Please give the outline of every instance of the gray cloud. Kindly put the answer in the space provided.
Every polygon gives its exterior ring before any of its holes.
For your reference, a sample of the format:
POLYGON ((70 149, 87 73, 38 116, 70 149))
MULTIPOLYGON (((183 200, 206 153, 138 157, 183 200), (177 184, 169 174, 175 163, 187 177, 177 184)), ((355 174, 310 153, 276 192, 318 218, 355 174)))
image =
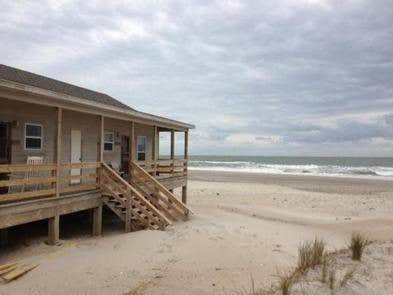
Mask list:
POLYGON ((65 1, 9 1, 2 4, 0 32, 0 50, 1 62, 109 93, 138 109, 194 123, 198 128, 191 135, 191 153, 306 154, 391 155, 392 138, 393 76, 393 6, 391 1, 326 1, 320 0, 252 1, 133 1, 129 3, 115 1, 109 6, 103 1, 65 1), (242 138, 265 139, 256 141, 254 146, 242 138))

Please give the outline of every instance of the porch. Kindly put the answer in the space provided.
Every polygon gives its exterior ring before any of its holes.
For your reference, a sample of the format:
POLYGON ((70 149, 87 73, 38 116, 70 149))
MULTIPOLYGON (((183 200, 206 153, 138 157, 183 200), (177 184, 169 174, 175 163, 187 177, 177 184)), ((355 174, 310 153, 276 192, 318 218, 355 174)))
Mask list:
POLYGON ((48 242, 55 245, 59 240, 59 218, 63 215, 90 209, 93 217, 92 230, 93 235, 100 235, 102 231, 102 209, 105 204, 122 221, 126 232, 142 228, 162 229, 178 220, 187 220, 190 211, 185 205, 187 197, 188 130, 179 130, 165 126, 145 124, 139 121, 122 120, 100 115, 9 100, 1 99, 0 121, 7 129, 5 140, 1 142, 5 157, 0 164, 0 240, 6 240, 7 228, 22 224, 40 220, 48 219, 48 242), (159 140, 161 132, 170 133, 170 154, 164 159, 160 159, 159 140), (38 149, 27 147, 26 127, 29 123, 33 126, 40 126, 34 138, 38 149), (184 152, 180 157, 175 155, 175 137, 178 132, 184 133, 184 152), (173 190, 181 187, 181 201, 173 194, 173 190), (42 159, 37 163, 28 163, 31 157, 42 159), (145 138, 144 146, 139 143, 140 136, 145 138))
POLYGON ((127 179, 122 178, 119 174, 106 164, 97 162, 54 164, 16 164, 0 165, 0 173, 9 175, 10 180, 0 180, 0 188, 6 187, 11 191, 0 195, 0 240, 6 240, 7 228, 18 225, 45 219, 48 219, 48 243, 54 245, 58 243, 60 234, 59 229, 60 216, 85 210, 92 210, 92 235, 100 235, 102 231, 102 210, 104 204, 117 215, 124 224, 126 232, 143 228, 162 229, 178 220, 187 220, 190 210, 169 190, 185 184, 187 173, 184 169, 187 161, 156 161, 156 164, 132 161, 130 165, 130 173, 127 179), (81 174, 71 175, 71 169, 80 169, 81 174), (141 163, 150 169, 146 170, 140 166, 141 163), (19 177, 22 175, 29 175, 29 177, 19 177))

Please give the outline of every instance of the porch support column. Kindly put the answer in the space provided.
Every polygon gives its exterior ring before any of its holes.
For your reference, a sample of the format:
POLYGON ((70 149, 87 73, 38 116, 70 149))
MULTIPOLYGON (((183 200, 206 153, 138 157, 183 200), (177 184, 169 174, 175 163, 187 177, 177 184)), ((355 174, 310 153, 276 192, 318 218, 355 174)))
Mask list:
POLYGON ((61 165, 61 155, 62 135, 62 117, 63 111, 62 113, 62 108, 57 108, 57 132, 56 153, 56 197, 60 197, 60 185, 61 165))
POLYGON ((4 229, 0 229, 0 247, 6 246, 8 243, 8 228, 2 228, 4 229))
POLYGON ((100 155, 99 160, 100 162, 104 162, 104 119, 105 121, 104 116, 100 116, 100 149, 100 155))
POLYGON ((129 178, 131 181, 132 175, 132 170, 133 168, 131 163, 135 160, 135 144, 134 140, 135 134, 135 123, 132 121, 130 125, 130 129, 129 144, 129 178))
POLYGON ((154 164, 153 173, 154 178, 156 176, 157 168, 157 134, 158 130, 157 126, 154 126, 154 132, 153 141, 152 152, 153 166, 154 164))
POLYGON ((59 225, 60 217, 59 215, 55 215, 54 217, 48 219, 48 239, 47 243, 50 245, 57 245, 59 242, 59 225))
POLYGON ((98 236, 102 235, 102 205, 98 207, 92 209, 93 212, 92 217, 93 215, 92 226, 92 232, 93 236, 98 236))
POLYGON ((174 164, 175 158, 175 131, 173 130, 171 130, 171 147, 170 145, 171 151, 171 161, 172 159, 171 168, 171 173, 172 175, 174 174, 174 170, 175 162, 174 164))
POLYGON ((188 129, 184 134, 184 157, 185 163, 184 168, 184 172, 186 179, 186 185, 182 186, 182 201, 185 205, 187 202, 187 187, 188 175, 187 177, 188 171, 188 129))

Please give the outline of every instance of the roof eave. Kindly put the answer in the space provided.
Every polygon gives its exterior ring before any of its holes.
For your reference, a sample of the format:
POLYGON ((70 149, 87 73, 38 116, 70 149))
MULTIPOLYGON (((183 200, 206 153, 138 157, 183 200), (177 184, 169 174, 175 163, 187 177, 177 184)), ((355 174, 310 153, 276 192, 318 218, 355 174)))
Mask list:
POLYGON ((0 87, 4 87, 12 90, 21 91, 29 93, 36 95, 40 95, 56 99, 61 100, 67 103, 69 102, 79 104, 117 113, 128 116, 130 116, 131 121, 133 117, 164 124, 162 125, 177 127, 183 129, 193 129, 196 127, 194 125, 151 114, 137 111, 132 109, 122 109, 118 107, 104 104, 97 102, 93 102, 86 99, 81 98, 41 88, 3 79, 0 79, 0 87))

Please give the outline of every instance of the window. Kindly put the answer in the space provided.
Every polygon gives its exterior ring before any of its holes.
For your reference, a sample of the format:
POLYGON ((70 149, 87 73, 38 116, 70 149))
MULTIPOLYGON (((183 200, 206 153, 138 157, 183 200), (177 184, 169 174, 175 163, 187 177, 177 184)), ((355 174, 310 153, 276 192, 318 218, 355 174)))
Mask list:
POLYGON ((42 148, 42 136, 43 134, 42 129, 43 129, 42 125, 38 124, 26 123, 25 126, 25 149, 32 150, 41 150, 42 148))
POLYGON ((114 149, 114 132, 109 131, 105 131, 104 136, 104 151, 113 151, 114 149))
POLYGON ((140 161, 145 161, 146 159, 146 136, 138 136, 137 139, 137 160, 140 161))

